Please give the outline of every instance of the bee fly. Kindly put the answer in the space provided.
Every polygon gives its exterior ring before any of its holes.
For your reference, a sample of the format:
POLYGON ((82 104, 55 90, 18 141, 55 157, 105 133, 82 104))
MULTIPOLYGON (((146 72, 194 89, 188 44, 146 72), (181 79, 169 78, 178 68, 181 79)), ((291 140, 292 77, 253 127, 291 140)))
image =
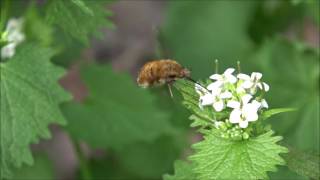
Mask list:
POLYGON ((156 60, 148 62, 144 64, 140 71, 138 75, 137 81, 138 85, 144 88, 152 87, 167 84, 168 86, 171 97, 173 97, 171 86, 177 79, 185 79, 190 81, 201 86, 201 85, 194 80, 190 77, 190 71, 182 66, 174 60, 168 60, 156 60))

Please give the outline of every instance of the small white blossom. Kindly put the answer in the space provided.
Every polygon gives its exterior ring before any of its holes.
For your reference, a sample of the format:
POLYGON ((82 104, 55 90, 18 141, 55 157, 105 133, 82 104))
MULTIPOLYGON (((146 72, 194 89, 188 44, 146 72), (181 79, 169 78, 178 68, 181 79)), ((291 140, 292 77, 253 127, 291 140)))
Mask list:
POLYGON ((268 108, 268 104, 266 100, 261 98, 263 94, 258 98, 256 94, 258 89, 262 90, 266 92, 269 90, 269 85, 261 81, 262 74, 258 72, 253 72, 250 76, 245 74, 241 73, 236 76, 232 73, 236 70, 232 68, 228 68, 223 74, 214 74, 210 76, 210 79, 215 80, 205 88, 196 84, 195 88, 196 92, 200 95, 199 102, 199 106, 201 109, 205 106, 212 106, 214 111, 218 112, 222 111, 228 113, 229 119, 219 119, 213 124, 216 128, 224 131, 228 130, 227 135, 231 137, 236 138, 239 136, 246 139, 250 136, 241 129, 247 128, 250 122, 258 121, 259 117, 260 109, 268 108), (239 129, 237 130, 233 130, 234 128, 239 129))
POLYGON ((6 27, 3 38, 8 44, 7 44, 1 48, 1 59, 10 58, 15 54, 15 49, 17 46, 19 44, 24 41, 25 37, 25 36, 22 31, 24 21, 20 17, 20 19, 13 18, 9 20, 6 27))
POLYGON ((231 92, 225 91, 223 93, 221 88, 218 88, 216 89, 210 93, 211 92, 207 92, 202 96, 200 96, 200 101, 199 105, 200 107, 210 105, 212 105, 214 109, 218 112, 222 111, 225 107, 224 99, 231 98, 232 96, 231 92))
POLYGON ((244 128, 248 127, 249 122, 255 121, 258 120, 258 110, 261 105, 258 101, 249 103, 249 102, 252 97, 251 95, 247 94, 243 96, 242 95, 241 102, 235 101, 229 101, 227 105, 229 107, 234 108, 231 113, 230 116, 230 122, 234 124, 239 124, 240 128, 244 128))
POLYGON ((1 58, 3 59, 7 58, 11 58, 15 53, 15 48, 16 44, 12 43, 10 43, 5 46, 1 48, 1 58))
POLYGON ((264 82, 260 82, 261 78, 262 78, 262 74, 258 72, 253 72, 250 76, 241 73, 237 75, 238 78, 243 81, 237 89, 237 91, 242 92, 243 92, 244 89, 249 89, 251 94, 255 94, 257 87, 262 90, 267 91, 265 92, 269 91, 269 85, 264 82))
POLYGON ((218 74, 214 74, 210 76, 210 79, 215 80, 216 80, 215 82, 211 83, 208 87, 209 91, 211 89, 215 89, 221 87, 223 84, 228 83, 235 84, 233 83, 237 82, 237 78, 232 74, 235 70, 234 68, 228 68, 222 75, 218 74))

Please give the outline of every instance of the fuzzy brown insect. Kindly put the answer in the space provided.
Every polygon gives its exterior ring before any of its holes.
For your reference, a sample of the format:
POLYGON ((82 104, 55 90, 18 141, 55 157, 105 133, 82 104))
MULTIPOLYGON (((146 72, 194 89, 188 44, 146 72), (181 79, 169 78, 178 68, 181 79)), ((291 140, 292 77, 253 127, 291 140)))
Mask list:
POLYGON ((157 86, 165 84, 169 85, 175 81, 175 80, 183 78, 188 78, 190 75, 190 71, 187 69, 181 66, 180 64, 173 60, 157 60, 146 63, 141 69, 138 76, 137 81, 138 85, 145 88, 150 87, 157 86))

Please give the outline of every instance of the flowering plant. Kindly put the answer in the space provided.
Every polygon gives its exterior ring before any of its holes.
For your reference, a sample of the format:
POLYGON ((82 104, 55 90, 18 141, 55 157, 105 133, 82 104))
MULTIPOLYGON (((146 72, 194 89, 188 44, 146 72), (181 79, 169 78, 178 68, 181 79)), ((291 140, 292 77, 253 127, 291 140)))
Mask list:
POLYGON ((262 74, 258 72, 253 72, 250 76, 240 72, 240 66, 236 75, 234 68, 228 68, 221 74, 216 73, 212 75, 206 80, 200 83, 192 84, 186 80, 180 80, 175 83, 175 87, 182 93, 184 99, 183 104, 194 113, 189 117, 193 121, 191 127, 198 127, 198 131, 203 135, 203 140, 193 145, 195 150, 194 154, 189 157, 192 163, 177 162, 176 166, 176 175, 172 177, 168 175, 164 179, 173 179, 177 178, 188 170, 194 179, 262 179, 267 178, 267 172, 276 170, 275 165, 283 165, 286 163, 279 154, 288 152, 288 149, 276 143, 283 138, 279 136, 274 136, 270 126, 266 125, 264 120, 278 113, 295 110, 290 108, 269 109, 269 105, 264 97, 270 88, 268 84, 262 81, 262 74))
POLYGON ((217 113, 221 112, 229 115, 220 119, 214 117, 213 121, 215 128, 222 130, 222 137, 230 137, 234 139, 247 139, 252 132, 254 124, 259 118, 259 115, 263 113, 268 107, 267 101, 263 98, 266 91, 269 91, 269 85, 261 81, 262 74, 258 72, 253 72, 251 76, 241 73, 235 76, 233 74, 235 70, 234 68, 228 68, 222 75, 218 74, 214 74, 209 77, 215 82, 212 82, 205 88, 196 83, 195 90, 199 95, 199 108, 202 109, 206 106, 212 106, 212 110, 217 113))

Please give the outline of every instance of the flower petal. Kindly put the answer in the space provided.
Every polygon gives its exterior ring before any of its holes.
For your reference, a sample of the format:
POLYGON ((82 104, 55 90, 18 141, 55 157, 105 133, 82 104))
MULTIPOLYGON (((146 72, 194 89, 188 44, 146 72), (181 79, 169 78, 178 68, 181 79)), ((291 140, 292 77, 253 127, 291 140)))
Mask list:
POLYGON ((268 104, 265 99, 262 99, 261 103, 261 107, 264 108, 268 108, 269 107, 268 104))
POLYGON ((221 99, 231 98, 232 97, 232 93, 228 92, 230 91, 226 91, 220 94, 220 96, 221 99))
POLYGON ((251 80, 254 81, 260 80, 262 78, 262 74, 258 72, 252 72, 251 76, 251 80))
POLYGON ((249 102, 252 97, 250 94, 246 94, 242 96, 241 99, 243 104, 247 104, 249 102))
POLYGON ((15 52, 16 44, 14 43, 10 43, 5 46, 1 48, 1 59, 10 58, 15 54, 15 52))
POLYGON ((216 81, 212 83, 207 86, 207 89, 211 91, 215 91, 223 85, 223 82, 221 81, 216 81))
POLYGON ((218 112, 222 111, 224 107, 224 104, 222 100, 215 102, 213 104, 214 109, 218 112))
POLYGON ((270 88, 269 85, 263 82, 264 89, 266 92, 269 91, 270 88))
POLYGON ((243 88, 248 89, 252 87, 254 83, 253 82, 248 80, 249 81, 245 81, 241 84, 241 88, 242 86, 243 88))
POLYGON ((251 104, 255 107, 254 108, 258 109, 262 106, 261 102, 257 101, 258 100, 253 100, 251 104))
POLYGON ((240 102, 234 100, 230 100, 229 102, 228 100, 227 107, 228 107, 236 109, 239 109, 240 107, 240 102))
POLYGON ((233 68, 228 68, 228 70, 227 68, 223 74, 225 75, 229 75, 231 74, 236 70, 233 68))
POLYGON ((234 75, 230 74, 226 74, 225 76, 228 82, 233 84, 237 82, 237 79, 234 75))
POLYGON ((258 115, 257 113, 258 109, 254 104, 250 103, 249 104, 245 104, 242 109, 242 113, 246 120, 249 121, 256 121, 258 119, 258 115))
POLYGON ((205 95, 200 97, 200 102, 202 106, 210 105, 213 104, 214 100, 214 97, 212 96, 213 95, 208 93, 206 94, 205 95))
POLYGON ((199 84, 195 84, 195 90, 199 95, 203 95, 208 91, 200 85, 199 84))
POLYGON ((243 120, 245 121, 240 121, 239 124, 240 128, 247 128, 248 126, 248 121, 247 121, 243 120))
POLYGON ((241 120, 241 111, 239 109, 235 109, 231 112, 230 117, 230 122, 233 123, 239 123, 241 120))
POLYGON ((210 76, 210 79, 217 80, 222 80, 222 75, 218 74, 214 74, 210 76))
POLYGON ((217 96, 221 93, 222 89, 220 88, 215 88, 214 90, 213 88, 211 92, 213 96, 217 96))
POLYGON ((258 119, 258 114, 256 113, 250 113, 250 115, 249 113, 247 117, 246 115, 246 120, 249 121, 257 121, 258 119))
POLYGON ((236 91, 239 95, 240 94, 245 92, 245 89, 243 87, 239 86, 240 87, 237 87, 236 91))
POLYGON ((242 80, 250 80, 250 76, 246 74, 241 73, 237 75, 237 79, 238 78, 242 80))

